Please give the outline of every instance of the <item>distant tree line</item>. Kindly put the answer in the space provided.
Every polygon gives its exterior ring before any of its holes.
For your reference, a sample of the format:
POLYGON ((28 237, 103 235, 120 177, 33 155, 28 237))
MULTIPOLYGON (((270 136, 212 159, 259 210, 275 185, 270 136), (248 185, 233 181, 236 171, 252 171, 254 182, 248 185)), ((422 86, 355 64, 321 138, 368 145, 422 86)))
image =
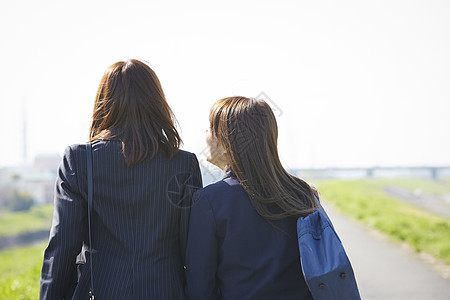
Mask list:
MULTIPOLYGON (((31 194, 27 191, 21 190, 16 189, 18 188, 13 187, 2 182, 0 185, 0 209, 4 210, 17 211, 25 211, 30 209, 35 203, 35 201, 31 194)), ((13 175, 12 180, 18 180, 17 175, 13 175)))

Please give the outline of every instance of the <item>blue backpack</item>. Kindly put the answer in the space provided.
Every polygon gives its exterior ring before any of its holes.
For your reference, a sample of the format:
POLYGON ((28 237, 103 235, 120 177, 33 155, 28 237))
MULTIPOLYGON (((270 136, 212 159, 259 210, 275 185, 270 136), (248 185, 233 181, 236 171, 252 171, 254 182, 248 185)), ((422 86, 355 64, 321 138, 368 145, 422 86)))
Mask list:
POLYGON ((302 271, 306 282, 312 295, 315 300, 359 300, 361 299, 352 267, 341 242, 329 218, 319 203, 320 209, 309 215, 298 219, 297 224, 298 241, 302 271))

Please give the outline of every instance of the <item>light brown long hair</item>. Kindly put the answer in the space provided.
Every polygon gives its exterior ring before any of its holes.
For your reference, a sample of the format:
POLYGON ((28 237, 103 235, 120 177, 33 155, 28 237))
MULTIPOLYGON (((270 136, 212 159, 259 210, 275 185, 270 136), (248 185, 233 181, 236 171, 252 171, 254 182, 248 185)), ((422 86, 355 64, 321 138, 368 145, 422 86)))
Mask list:
POLYGON ((275 117, 270 107, 265 101, 242 97, 229 97, 217 101, 212 107, 210 113, 210 126, 211 132, 218 140, 225 149, 233 172, 250 197, 252 205, 260 215, 269 221, 283 218, 287 216, 293 216, 298 217, 307 215, 318 208, 317 202, 315 198, 317 192, 304 181, 289 174, 283 167, 279 159, 277 147, 277 139, 278 131, 275 117))
POLYGON ((107 69, 102 78, 96 96, 90 132, 90 141, 100 138, 112 139, 117 138, 122 141, 122 147, 126 162, 129 167, 154 157, 161 148, 169 158, 177 153, 182 142, 175 125, 176 119, 165 98, 160 82, 154 71, 146 64, 140 60, 133 59, 129 60, 116 62, 107 69))

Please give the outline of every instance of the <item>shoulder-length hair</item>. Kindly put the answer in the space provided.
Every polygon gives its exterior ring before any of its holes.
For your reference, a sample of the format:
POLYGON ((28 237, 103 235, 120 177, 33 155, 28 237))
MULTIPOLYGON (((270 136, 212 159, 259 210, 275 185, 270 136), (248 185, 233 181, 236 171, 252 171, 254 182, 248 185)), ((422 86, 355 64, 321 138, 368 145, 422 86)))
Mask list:
POLYGON ((90 141, 100 138, 109 139, 121 139, 123 153, 128 167, 132 166, 153 158, 160 149, 171 159, 178 151, 182 141, 175 126, 176 119, 165 98, 164 93, 158 78, 153 70, 146 64, 140 60, 133 59, 129 60, 116 62, 107 69, 102 78, 96 96, 90 132, 90 141))
POLYGON ((290 216, 298 217, 308 215, 319 207, 315 199, 316 191, 304 181, 289 174, 283 167, 279 159, 277 147, 277 139, 278 131, 275 117, 270 107, 265 101, 242 97, 229 97, 217 101, 212 107, 210 113, 210 125, 211 133, 215 136, 225 149, 233 172, 250 197, 252 205, 261 216, 270 221, 290 216))

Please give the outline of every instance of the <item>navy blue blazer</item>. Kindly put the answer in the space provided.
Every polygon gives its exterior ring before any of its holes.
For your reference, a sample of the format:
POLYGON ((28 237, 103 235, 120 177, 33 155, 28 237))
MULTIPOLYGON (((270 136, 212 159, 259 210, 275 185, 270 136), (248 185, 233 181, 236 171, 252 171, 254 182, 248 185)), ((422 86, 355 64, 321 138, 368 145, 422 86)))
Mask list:
MULTIPOLYGON (((94 287, 96 299, 184 299, 184 258, 189 212, 193 191, 201 186, 201 176, 197 160, 194 154, 182 150, 169 161, 163 153, 159 153, 151 160, 128 168, 125 163, 120 141, 114 140, 93 142, 93 209, 91 217, 94 287)), ((58 173, 55 192, 53 222, 48 245, 45 251, 41 275, 39 299, 70 299, 73 292, 73 299, 88 299, 90 275, 89 254, 85 254, 86 264, 80 265, 78 277, 76 259, 81 250, 88 247, 86 149, 83 144, 70 146, 66 149, 58 173)))
POLYGON ((249 197, 232 172, 228 171, 223 180, 208 186, 198 191, 194 195, 189 228, 186 257, 186 295, 188 299, 237 299, 241 300, 250 299, 270 299, 274 300, 293 299, 313 299, 307 287, 301 270, 297 240, 296 218, 292 217, 282 219, 273 222, 279 229, 270 224, 256 212, 251 203, 249 197))

